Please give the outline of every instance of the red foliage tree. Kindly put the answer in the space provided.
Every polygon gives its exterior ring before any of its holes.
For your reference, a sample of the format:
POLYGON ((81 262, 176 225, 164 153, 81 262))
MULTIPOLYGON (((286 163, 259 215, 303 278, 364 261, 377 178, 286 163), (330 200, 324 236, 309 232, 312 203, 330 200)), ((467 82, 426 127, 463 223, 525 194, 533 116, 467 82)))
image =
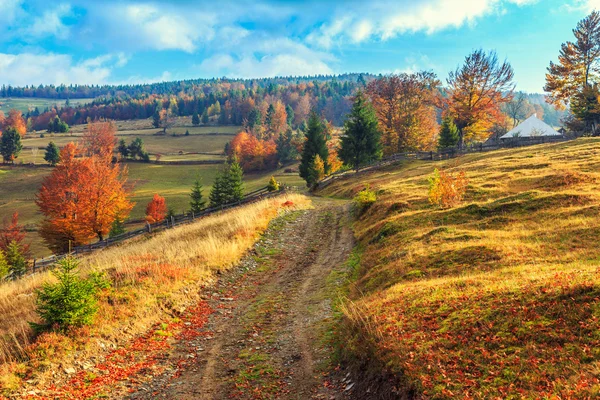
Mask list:
POLYGON ((165 198, 157 194, 154 194, 153 198, 148 204, 146 208, 146 219, 148 223, 154 223, 159 222, 165 219, 167 212, 167 207, 165 198))
POLYGON ((26 135, 27 128, 27 124, 20 111, 15 109, 9 110, 9 116, 2 120, 1 129, 3 130, 7 128, 12 127, 22 136, 26 135))
POLYGON ((6 252, 7 248, 13 241, 17 243, 19 247, 21 254, 26 255, 29 253, 30 245, 24 243, 24 241, 26 234, 23 230, 22 226, 18 223, 18 212, 14 212, 10 221, 6 220, 5 219, 3 227, 0 231, 0 250, 6 252))

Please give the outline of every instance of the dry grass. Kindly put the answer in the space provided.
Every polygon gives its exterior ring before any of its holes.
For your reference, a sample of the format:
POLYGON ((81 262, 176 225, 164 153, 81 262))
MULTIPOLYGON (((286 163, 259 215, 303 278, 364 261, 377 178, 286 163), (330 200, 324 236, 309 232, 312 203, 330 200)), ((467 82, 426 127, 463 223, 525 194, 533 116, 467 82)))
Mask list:
POLYGON ((267 200, 203 219, 195 223, 166 231, 97 253, 82 259, 82 274, 92 271, 104 272, 112 283, 112 288, 103 293, 100 304, 100 310, 92 328, 74 335, 75 339, 66 338, 42 337, 41 343, 34 340, 27 321, 38 321, 34 309, 34 289, 53 278, 49 272, 0 286, 0 360, 4 365, 4 371, 0 375, 0 383, 7 389, 18 386, 19 381, 15 369, 23 368, 21 362, 28 360, 29 376, 33 372, 40 381, 44 379, 43 371, 60 362, 65 363, 76 358, 80 360, 107 347, 112 347, 147 329, 152 324, 168 316, 173 316, 196 299, 198 286, 210 283, 215 272, 233 266, 253 244, 272 219, 285 209, 281 204, 290 200, 293 208, 306 208, 310 201, 304 196, 291 194, 267 200))
POLYGON ((355 225, 357 235, 364 249, 359 277, 353 295, 354 305, 347 315, 370 341, 377 357, 397 375, 407 379, 411 388, 428 398, 591 398, 600 396, 600 271, 598 267, 600 230, 600 140, 582 139, 572 142, 472 155, 445 162, 413 162, 352 178, 327 188, 327 194, 350 197, 367 185, 378 191, 378 200, 355 225), (451 209, 441 209, 427 203, 427 179, 436 167, 465 171, 470 183, 463 203, 451 209))

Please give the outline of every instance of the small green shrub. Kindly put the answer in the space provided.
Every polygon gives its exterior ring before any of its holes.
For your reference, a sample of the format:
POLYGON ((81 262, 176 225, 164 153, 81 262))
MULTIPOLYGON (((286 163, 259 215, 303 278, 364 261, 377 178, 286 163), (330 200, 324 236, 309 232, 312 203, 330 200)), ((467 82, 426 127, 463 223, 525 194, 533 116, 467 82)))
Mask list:
POLYGON ((267 190, 270 192, 278 191, 280 188, 280 187, 279 183, 275 180, 274 176, 271 176, 267 186, 267 190))
POLYGON ((7 247, 5 255, 6 261, 9 267, 9 271, 14 274, 19 276, 24 274, 27 270, 27 261, 21 251, 21 248, 17 242, 13 240, 7 247))
POLYGON ((1 249, 0 251, 0 280, 9 274, 9 266, 3 251, 1 249))
POLYGON ((366 211, 370 206, 374 204, 377 199, 377 195, 375 191, 370 190, 370 186, 368 186, 358 193, 353 199, 355 207, 359 213, 366 211))
POLYGON ((107 285, 106 280, 98 275, 94 275, 87 279, 80 278, 77 273, 78 261, 70 256, 59 261, 57 268, 53 273, 58 280, 56 284, 45 283, 41 289, 36 290, 36 311, 43 321, 41 324, 31 323, 35 331, 53 330, 64 331, 71 327, 78 327, 91 324, 94 316, 97 311, 97 293, 100 288, 107 285))

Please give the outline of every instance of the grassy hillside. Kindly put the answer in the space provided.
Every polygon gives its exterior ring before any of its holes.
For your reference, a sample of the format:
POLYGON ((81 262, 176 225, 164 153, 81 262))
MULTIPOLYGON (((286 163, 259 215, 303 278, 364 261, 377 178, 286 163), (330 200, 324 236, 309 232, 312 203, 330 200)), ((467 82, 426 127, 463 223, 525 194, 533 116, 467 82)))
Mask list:
POLYGON ((580 139, 572 142, 476 154, 441 162, 411 162, 339 181, 323 191, 325 195, 350 197, 368 185, 379 193, 376 203, 354 224, 362 253, 358 275, 346 313, 350 329, 345 354, 357 356, 369 349, 372 363, 381 365, 397 379, 403 393, 420 393, 426 398, 593 398, 600 396, 600 277, 598 268, 600 229, 600 139, 580 139), (440 209, 428 204, 428 178, 435 168, 465 171, 470 182, 464 203, 452 209, 440 209))
MULTIPOLYGON (((12 109, 16 109, 24 113, 25 113, 38 107, 39 111, 43 112, 46 107, 51 107, 56 105, 60 108, 65 106, 66 100, 41 98, 8 98, 0 97, 0 111, 2 111, 6 114, 12 109)), ((72 106, 81 105, 91 102, 94 99, 72 99, 70 102, 72 106)))
MULTIPOLYGON (((252 245, 275 217, 283 212, 309 206, 309 200, 302 195, 288 194, 208 217, 188 225, 156 233, 91 255, 81 260, 81 273, 85 275, 93 271, 104 274, 110 283, 110 288, 104 289, 99 301, 99 310, 91 327, 71 332, 67 335, 48 333, 35 338, 27 321, 37 321, 33 291, 44 283, 55 281, 50 272, 37 274, 29 278, 0 285, 0 396, 11 393, 16 396, 23 391, 24 381, 37 386, 45 386, 56 382, 56 373, 71 365, 79 368, 85 359, 95 363, 116 346, 128 348, 129 341, 159 322, 169 326, 176 324, 177 316, 189 306, 198 304, 198 288, 214 281, 214 274, 235 264, 252 245)), ((137 372, 132 368, 126 369, 116 364, 111 375, 119 379, 126 379, 128 373, 137 372)), ((156 346, 160 346, 165 335, 160 332, 153 336, 156 346)), ((72 398, 84 398, 80 395, 72 398)))

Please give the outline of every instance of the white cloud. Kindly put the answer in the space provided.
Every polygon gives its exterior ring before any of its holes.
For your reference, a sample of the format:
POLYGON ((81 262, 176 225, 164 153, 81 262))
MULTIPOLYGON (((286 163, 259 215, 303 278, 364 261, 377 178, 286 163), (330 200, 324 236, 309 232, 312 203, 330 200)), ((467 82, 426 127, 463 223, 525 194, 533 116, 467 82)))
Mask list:
POLYGON ((580 2, 585 9, 590 12, 594 10, 600 10, 600 0, 583 0, 585 1, 580 1, 580 2))
POLYGON ((49 84, 102 84, 108 82, 113 69, 119 62, 119 57, 111 55, 103 56, 75 63, 71 56, 62 54, 36 54, 30 53, 14 54, 0 53, 0 75, 3 83, 19 86, 44 83, 49 84))
POLYGON ((36 38, 48 36, 53 36, 59 39, 68 39, 70 31, 69 27, 64 24, 62 20, 65 17, 71 15, 71 6, 67 4, 62 4, 54 9, 45 11, 39 16, 34 18, 32 26, 28 29, 28 33, 32 36, 36 38))

